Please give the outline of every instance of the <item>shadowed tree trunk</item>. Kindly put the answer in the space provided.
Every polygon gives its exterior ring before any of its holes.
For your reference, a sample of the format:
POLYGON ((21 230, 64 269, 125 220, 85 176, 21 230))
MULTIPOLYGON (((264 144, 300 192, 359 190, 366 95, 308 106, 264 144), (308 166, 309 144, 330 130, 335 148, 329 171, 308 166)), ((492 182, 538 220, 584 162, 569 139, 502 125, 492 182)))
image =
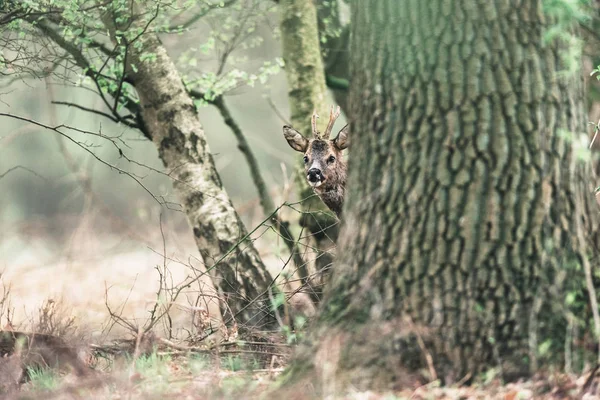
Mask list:
POLYGON ((326 41, 321 43, 321 47, 327 86, 331 91, 337 104, 339 105, 346 115, 348 115, 348 84, 350 60, 349 44, 350 34, 350 24, 343 25, 340 14, 341 5, 340 0, 317 0, 317 13, 318 25, 321 37, 326 36, 326 41))
MULTIPOLYGON (((282 0, 280 4, 281 16, 280 24, 283 44, 283 58, 285 62, 285 69, 287 77, 292 126, 297 130, 311 136, 311 120, 312 112, 316 109, 321 117, 318 122, 322 129, 326 125, 329 112, 327 101, 327 90, 319 42, 316 8, 312 0, 282 0)), ((300 199, 305 199, 302 204, 303 211, 308 212, 301 218, 301 225, 307 228, 314 237, 317 251, 316 268, 320 271, 331 266, 333 258, 329 252, 333 246, 338 234, 338 226, 332 214, 314 193, 307 183, 304 173, 304 167, 301 157, 297 158, 296 179, 300 199)), ((315 299, 321 296, 313 296, 315 299)))
POLYGON ((351 92, 350 99, 353 139, 350 150, 348 195, 333 277, 314 330, 287 376, 290 382, 302 382, 308 377, 326 396, 350 383, 360 389, 382 389, 404 384, 412 372, 423 369, 449 383, 497 366, 505 378, 527 373, 536 366, 538 344, 555 333, 538 328, 555 318, 549 302, 562 302, 563 298, 551 298, 550 285, 560 289, 567 263, 582 263, 587 255, 585 232, 596 231, 597 220, 588 165, 576 158, 574 147, 586 127, 581 76, 563 74, 565 47, 559 42, 545 43, 542 36, 550 23, 542 10, 542 1, 434 0, 355 0, 352 4, 351 92))
MULTIPOLYGON (((183 205, 204 263, 210 270, 214 283, 224 300, 221 308, 224 320, 228 321, 233 315, 242 325, 272 327, 277 323, 269 310, 267 291, 272 280, 251 241, 246 237, 247 232, 222 185, 194 106, 172 61, 154 32, 147 32, 139 36, 138 43, 128 45, 126 72, 132 80, 139 97, 144 124, 158 150, 159 155, 172 179, 175 190, 183 205)), ((114 42, 124 44, 124 37, 117 39, 112 23, 114 19, 107 16, 105 20, 114 42)), ((133 23, 133 29, 147 30, 147 22, 138 17, 133 23)))

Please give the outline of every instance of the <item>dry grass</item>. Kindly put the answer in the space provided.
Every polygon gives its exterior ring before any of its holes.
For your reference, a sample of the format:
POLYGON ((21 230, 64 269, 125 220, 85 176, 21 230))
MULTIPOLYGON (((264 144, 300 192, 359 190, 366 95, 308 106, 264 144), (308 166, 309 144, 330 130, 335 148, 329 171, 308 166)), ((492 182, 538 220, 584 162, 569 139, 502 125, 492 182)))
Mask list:
MULTIPOLYGON (((200 262, 189 256, 197 251, 189 232, 167 224, 166 249, 162 249, 163 239, 157 226, 136 229, 145 233, 138 236, 114 232, 97 221, 93 224, 88 220, 84 226, 95 226, 93 231, 82 228, 77 218, 73 229, 65 219, 58 224, 66 232, 78 232, 71 235, 55 235, 44 225, 19 228, 0 237, 0 329, 41 333, 63 339, 89 369, 90 374, 78 374, 70 367, 51 368, 43 363, 27 366, 23 351, 0 356, 0 389, 6 390, 2 398, 29 399, 239 399, 269 398, 302 399, 322 398, 315 394, 310 382, 290 392, 274 391, 275 383, 289 361, 293 348, 287 345, 285 337, 270 338, 270 343, 260 345, 225 341, 232 336, 225 328, 199 341, 210 326, 219 326, 218 309, 209 281, 186 292, 172 304, 167 317, 147 331, 149 310, 164 306, 169 282, 179 283, 190 273, 190 267, 201 268, 200 262), (2 387, 2 377, 21 384, 2 387), (199 303, 200 295, 213 300, 199 303), (158 296, 161 286, 164 293, 158 296)), ((492 374, 481 379, 484 384, 468 387, 438 387, 435 382, 428 385, 383 393, 361 392, 329 382, 330 398, 351 399, 501 399, 507 400, 548 398, 579 399, 598 399, 598 379, 589 375, 547 374, 525 382, 502 385, 492 374)), ((281 271, 283 257, 272 243, 258 240, 257 246, 270 270, 275 274, 281 271)), ((337 357, 335 346, 319 357, 337 357)), ((244 338, 249 342, 255 342, 255 338, 244 338)))
MULTIPOLYGON (((11 226, 0 239, 0 329, 27 337, 32 331, 38 335, 21 350, 16 349, 17 338, 10 343, 13 348, 0 351, 0 393, 15 398, 186 398, 227 398, 255 390, 279 373, 291 349, 281 337, 282 346, 240 345, 230 342, 221 343, 232 336, 220 321, 217 297, 208 281, 203 279, 175 299, 168 296, 179 283, 202 268, 201 263, 191 255, 198 252, 189 232, 178 228, 179 221, 165 221, 164 236, 159 226, 137 227, 143 235, 115 232, 98 217, 75 216, 57 221, 41 220, 34 224, 11 226), (44 335, 68 343, 69 351, 90 367, 91 374, 76 374, 67 363, 56 368, 43 356, 56 348, 34 347, 44 335), (41 354, 40 363, 31 363, 25 354, 41 354), (204 334, 216 330, 211 336, 204 334)), ((262 252, 277 273, 281 268, 281 256, 262 252)))
POLYGON ((254 397, 280 373, 282 369, 252 369, 254 364, 246 358, 229 358, 221 355, 222 360, 216 361, 212 357, 196 355, 178 356, 158 352, 132 360, 127 359, 115 364, 108 370, 87 378, 78 378, 69 374, 59 375, 51 370, 44 371, 22 386, 19 394, 14 394, 14 398, 29 399, 125 399, 191 398, 195 399, 208 398, 243 398, 254 397))
POLYGON ((309 384, 291 391, 275 390, 277 378, 284 368, 260 368, 249 358, 228 358, 223 356, 175 355, 158 352, 142 357, 135 361, 129 361, 90 378, 77 378, 68 374, 58 375, 53 371, 40 372, 10 397, 16 399, 207 399, 280 399, 299 400, 325 398, 330 399, 360 399, 381 400, 406 399, 500 399, 504 400, 533 399, 598 399, 598 381, 587 376, 578 377, 564 374, 553 374, 537 377, 531 380, 503 385, 494 379, 484 384, 466 387, 440 387, 436 382, 415 388, 408 388, 394 392, 359 392, 349 388, 340 388, 337 393, 326 397, 316 395, 309 384))

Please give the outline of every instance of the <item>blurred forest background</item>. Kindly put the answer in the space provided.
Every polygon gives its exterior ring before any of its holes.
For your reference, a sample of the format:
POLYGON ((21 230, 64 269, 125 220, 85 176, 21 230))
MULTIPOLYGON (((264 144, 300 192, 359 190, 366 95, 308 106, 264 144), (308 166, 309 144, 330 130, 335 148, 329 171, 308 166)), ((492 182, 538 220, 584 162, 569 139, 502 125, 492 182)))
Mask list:
MULTIPOLYGON (((11 286, 17 318, 32 315, 46 298, 62 299, 87 326, 95 326, 105 318, 104 296, 106 287, 111 287, 111 300, 127 302, 126 311, 143 314, 157 287, 157 276, 153 271, 156 263, 162 263, 163 228, 168 258, 199 264, 188 222, 174 195, 171 180, 161 172, 163 168, 155 146, 134 129, 78 108, 53 103, 69 103, 95 110, 103 110, 103 100, 80 81, 81 72, 69 65, 58 65, 55 72, 46 76, 35 70, 50 66, 59 52, 43 39, 26 38, 41 60, 31 60, 32 71, 16 71, 4 63, 0 104, 0 112, 27 118, 51 126, 63 125, 122 138, 126 145, 125 152, 134 162, 124 161, 117 151, 96 138, 71 132, 77 140, 98 144, 92 151, 100 158, 140 177, 140 182, 113 170, 63 137, 26 121, 2 116, 0 169, 4 174, 0 182, 0 264, 4 283, 11 286), (149 192, 173 203, 171 207, 158 203, 149 192), (45 58, 51 64, 34 65, 45 58)), ((258 161, 261 173, 276 204, 299 199, 294 187, 294 163, 297 157, 284 140, 281 127, 290 121, 286 77, 281 68, 283 64, 277 5, 273 1, 245 0, 225 2, 201 2, 162 17, 173 25, 188 22, 190 27, 161 35, 161 39, 183 76, 195 77, 202 86, 224 94, 231 114, 245 136, 258 161), (195 13, 202 16, 189 23, 188 18, 195 13)), ((246 226, 251 229, 264 219, 256 187, 235 136, 215 106, 198 103, 198 113, 223 184, 246 226)), ((272 235, 257 242, 265 261, 272 259, 271 268, 280 267, 278 251, 284 248, 272 235)), ((348 5, 334 2, 337 17, 347 24, 349 17, 348 5)), ((174 261, 171 266, 175 277, 183 278, 187 267, 174 261)), ((3 52, 6 61, 18 53, 8 44, 3 52)), ((16 29, 4 31, 7 43, 20 33, 16 29)), ((328 1, 319 6, 327 11, 333 7, 328 1)), ((334 31, 322 33, 325 41, 327 35, 340 35, 334 31)), ((298 219, 297 213, 286 210, 291 218, 298 219)))
POLYGON ((329 0, 0 0, 0 324, 7 333, 27 327, 62 337, 67 329, 97 341, 132 335, 134 365, 148 340, 166 346, 171 353, 228 351, 239 335, 256 345, 261 358, 255 365, 268 370, 288 364, 292 346, 301 338, 310 338, 294 357, 285 382, 317 386, 320 393, 336 393, 341 387, 380 388, 418 387, 428 382, 461 384, 530 375, 541 365, 558 365, 571 375, 591 371, 590 378, 572 386, 587 391, 600 361, 597 257, 599 231, 592 187, 597 187, 600 116, 600 0, 471 1, 329 0), (339 105, 343 113, 331 137, 349 121, 350 129, 350 184, 341 223, 316 197, 306 182, 302 158, 285 141, 281 126, 289 124, 309 137, 313 110, 319 113, 318 127, 325 127, 329 105, 339 105), (340 265, 329 282, 330 266, 340 265))

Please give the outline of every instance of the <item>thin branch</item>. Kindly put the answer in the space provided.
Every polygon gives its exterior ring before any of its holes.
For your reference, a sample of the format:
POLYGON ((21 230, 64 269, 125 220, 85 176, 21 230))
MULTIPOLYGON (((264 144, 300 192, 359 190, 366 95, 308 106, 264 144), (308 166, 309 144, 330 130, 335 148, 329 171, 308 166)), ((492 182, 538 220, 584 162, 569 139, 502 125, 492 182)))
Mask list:
POLYGON ((183 30, 188 28, 210 12, 216 9, 225 8, 236 3, 239 0, 230 0, 220 4, 216 4, 212 5, 207 8, 202 10, 191 17, 188 20, 181 24, 171 25, 168 28, 169 31, 179 30, 183 30))
POLYGON ((267 101, 271 108, 284 124, 290 126, 292 125, 290 121, 286 119, 274 103, 271 97, 269 97, 268 96, 267 101))
POLYGON ((81 69, 85 71, 85 75, 91 78, 96 85, 98 93, 107 107, 107 108, 111 109, 111 105, 105 97, 97 80, 98 74, 94 72, 91 65, 85 57, 74 44, 67 41, 46 22, 47 21, 38 21, 36 26, 44 33, 55 43, 73 57, 74 61, 81 69))
MULTIPOLYGON (((259 194, 261 205, 266 216, 275 209, 274 203, 268 192, 266 184, 261 175, 258 162, 243 133, 240 127, 233 118, 222 96, 220 96, 214 99, 213 104, 218 109, 222 116, 226 125, 231 129, 238 142, 238 147, 246 159, 253 180, 259 194)), ((294 262, 299 270, 303 282, 307 280, 308 272, 304 261, 297 247, 296 242, 289 228, 289 222, 280 220, 282 219, 275 213, 272 221, 285 243, 293 257, 294 262)))
POLYGON ((102 116, 116 123, 121 123, 127 126, 132 128, 139 129, 138 125, 136 123, 128 121, 128 119, 135 119, 135 116, 131 115, 125 116, 120 119, 115 118, 113 115, 97 110, 79 105, 74 103, 59 101, 52 101, 52 104, 61 105, 72 107, 91 113, 102 116))
POLYGON ((7 13, 0 17, 0 26, 9 24, 11 22, 22 18, 30 12, 27 10, 18 9, 7 13))
POLYGON ((238 142, 238 147, 246 159, 255 185, 258 191, 263 211, 267 214, 271 212, 275 207, 267 189, 266 184, 261 175, 258 162, 243 133, 240 127, 233 118, 222 96, 220 96, 214 99, 213 104, 219 111, 225 123, 232 131, 238 142))
MULTIPOLYGON (((126 73, 125 72, 125 68, 123 68, 123 72, 119 80, 117 90, 114 96, 114 102, 112 110, 113 115, 118 115, 118 111, 119 100, 121 96, 122 91, 124 82, 125 82, 126 73)), ((126 45, 124 50, 123 65, 127 65, 127 62, 129 45, 126 45)))
POLYGON ((582 254, 581 259, 583 266, 585 276, 586 286, 593 318, 595 338, 598 343, 598 347, 596 355, 597 363, 600 363, 600 341, 597 340, 600 338, 600 313, 598 307, 597 297, 593 281, 591 265, 586 253, 586 244, 583 226, 581 220, 583 214, 581 208, 583 201, 580 190, 578 192, 577 198, 575 202, 576 216, 575 220, 576 224, 576 236, 582 254))
POLYGON ((17 170, 23 170, 32 174, 35 176, 40 178, 44 180, 47 180, 47 178, 28 168, 23 166, 17 166, 10 168, 6 171, 5 172, 0 174, 0 179, 4 178, 6 176, 12 172, 16 171, 17 170))
MULTIPOLYGON (((209 267, 207 265, 206 270, 189 280, 184 284, 180 285, 176 290, 173 298, 177 298, 181 292, 200 280, 204 276, 208 274, 213 270, 219 266, 219 264, 237 250, 241 244, 251 240, 252 235, 261 227, 263 227, 268 221, 272 221, 278 213, 284 206, 291 207, 301 202, 293 203, 289 203, 285 202, 279 206, 253 229, 247 233, 234 244, 209 267)), ((236 315, 240 314, 242 312, 265 295, 266 295, 269 288, 275 281, 277 278, 276 276, 271 283, 259 296, 246 304, 242 309, 238 311, 236 315)), ((235 315, 230 318, 228 322, 232 320, 235 316, 235 315)))
POLYGON ((98 50, 111 59, 114 55, 114 51, 116 50, 117 46, 115 46, 112 51, 102 43, 93 39, 90 41, 89 48, 99 49, 98 50))
MULTIPOLYGON (((105 97, 98 81, 99 73, 94 72, 91 65, 80 50, 74 45, 67 41, 46 22, 41 21, 35 25, 49 37, 57 45, 73 57, 76 64, 84 71, 86 76, 90 77, 96 86, 97 93, 102 99, 107 108, 111 111, 118 122, 125 122, 122 116, 114 110, 111 104, 105 97)), ((126 102, 125 106, 132 114, 136 116, 136 128, 140 130, 147 138, 151 139, 149 132, 146 128, 141 117, 139 108, 137 104, 130 100, 126 102)), ((119 95, 114 90, 108 93, 114 97, 119 95)), ((115 102, 119 101, 116 97, 115 102)))
POLYGON ((76 128, 63 125, 52 127, 31 119, 11 114, 0 112, 0 116, 11 118, 30 123, 37 126, 57 133, 85 151, 102 164, 112 169, 131 178, 151 196, 157 203, 162 205, 166 204, 165 200, 160 198, 155 195, 141 182, 141 178, 130 172, 122 169, 104 160, 90 149, 91 146, 73 139, 70 135, 60 130, 63 129, 68 129, 80 133, 96 136, 111 142, 118 151, 120 155, 124 155, 117 143, 117 138, 112 137, 99 133, 83 130, 76 128))

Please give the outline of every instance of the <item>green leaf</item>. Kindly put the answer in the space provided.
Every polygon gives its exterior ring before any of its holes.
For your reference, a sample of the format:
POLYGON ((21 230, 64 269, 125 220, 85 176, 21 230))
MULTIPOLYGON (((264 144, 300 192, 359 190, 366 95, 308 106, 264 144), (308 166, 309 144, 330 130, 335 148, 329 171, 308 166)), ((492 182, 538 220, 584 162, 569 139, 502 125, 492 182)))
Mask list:
POLYGON ((552 345, 552 341, 549 339, 540 344, 538 350, 538 351, 541 356, 544 356, 548 354, 552 345))

